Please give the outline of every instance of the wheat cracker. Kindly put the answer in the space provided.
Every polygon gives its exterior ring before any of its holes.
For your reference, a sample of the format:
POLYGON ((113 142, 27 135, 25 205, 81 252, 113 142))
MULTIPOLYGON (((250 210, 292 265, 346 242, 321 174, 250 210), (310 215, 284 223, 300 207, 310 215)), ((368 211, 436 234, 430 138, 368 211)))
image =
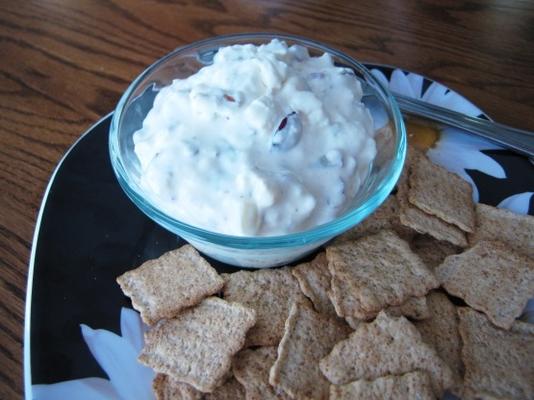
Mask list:
POLYGON ((363 320, 353 317, 348 316, 344 318, 347 324, 354 330, 356 330, 360 323, 365 322, 365 320, 363 320))
POLYGON ((329 354, 319 362, 321 370, 331 383, 338 385, 347 384, 353 381, 362 379, 371 380, 388 375, 398 375, 417 370, 426 371, 430 376, 435 394, 439 396, 453 384, 452 375, 449 367, 443 362, 434 349, 425 343, 414 325, 404 317, 393 317, 382 311, 372 323, 360 323, 356 331, 351 334, 348 338, 337 343, 329 354))
POLYGON ((449 256, 435 271, 436 275, 448 293, 461 298, 470 306, 485 313, 494 324, 505 329, 509 329, 515 319, 520 316, 529 298, 534 295, 534 260, 513 251, 505 244, 495 241, 480 241, 472 248, 458 255, 449 256))
POLYGON ((283 334, 285 321, 292 303, 305 298, 301 291, 298 283, 288 267, 276 269, 267 269, 252 271, 241 271, 231 274, 225 275, 225 284, 223 290, 223 296, 226 300, 239 302, 256 311, 257 323, 249 332, 247 336, 246 346, 277 346, 283 334))
POLYGON ((482 240, 498 240, 506 243, 517 251, 526 255, 534 259, 534 216, 517 214, 505 209, 501 209, 483 204, 476 204, 476 228, 474 233, 469 236, 469 242, 471 246, 482 240))
POLYGON ((462 398, 466 400, 483 399, 534 399, 534 326, 517 320, 508 332, 492 325, 485 315, 466 307, 458 310, 460 323, 459 328, 463 343, 462 358, 465 365, 464 390, 462 398))
POLYGON ((147 261, 136 269, 129 271, 118 277, 117 281, 125 295, 131 298, 133 307, 140 312, 141 317, 144 322, 151 325, 163 318, 171 318, 177 315, 184 309, 198 303, 204 298, 217 292, 222 288, 224 281, 211 266, 208 262, 204 260, 192 246, 186 245, 178 249, 166 253, 156 259, 147 261))
POLYGON ((342 317, 355 317, 359 319, 371 319, 381 310, 389 306, 399 306, 411 297, 424 296, 429 290, 438 286, 437 280, 418 257, 410 249, 408 244, 392 231, 382 231, 377 234, 366 237, 354 242, 347 242, 329 246, 326 250, 329 269, 332 276, 330 297, 338 315, 342 317))
POLYGON ((405 302, 398 306, 391 306, 385 309, 389 315, 396 316, 400 316, 402 315, 408 318, 415 320, 423 320, 429 317, 429 311, 426 296, 422 296, 420 297, 412 297, 408 298, 405 302))
POLYGON ((427 301, 430 316, 427 320, 415 321, 414 324, 427 344, 434 348, 443 361, 445 361, 451 370, 454 382, 454 393, 460 393, 464 370, 461 358, 461 340, 458 328, 459 322, 456 307, 443 292, 433 291, 427 295, 427 301))
POLYGON ((328 294, 330 287, 331 275, 328 269, 328 263, 325 252, 321 252, 310 262, 300 264, 290 270, 297 280, 302 291, 312 302, 316 310, 320 313, 327 315, 336 316, 336 312, 328 294))
POLYGON ((246 332, 255 324, 255 311, 238 303, 232 303, 215 297, 211 297, 204 300, 198 305, 184 311, 174 319, 162 320, 145 334, 145 345, 139 357, 140 362, 151 367, 157 372, 167 374, 180 381, 188 384, 203 392, 211 392, 224 381, 230 371, 232 356, 244 346, 246 332))
POLYGON ((234 357, 233 368, 233 373, 236 378, 245 389, 247 400, 264 400, 288 399, 291 398, 283 393, 277 392, 274 387, 269 384, 269 372, 277 357, 277 347, 272 346, 270 347, 261 347, 254 349, 246 349, 241 351, 234 357))
POLYGON ((202 393, 191 386, 165 374, 156 374, 156 375, 152 383, 153 390, 156 400, 202 400, 202 393))
POLYGON ((409 145, 404 169, 397 184, 397 192, 395 196, 399 205, 399 218, 400 224, 413 231, 422 234, 428 234, 439 240, 446 241, 463 248, 467 247, 467 238, 465 233, 461 229, 425 212, 413 205, 408 201, 409 185, 409 177, 412 170, 419 160, 426 157, 421 151, 409 145))
POLYGON ((406 240, 410 240, 413 235, 413 231, 407 228, 400 223, 399 216, 399 212, 400 208, 398 200, 395 195, 389 195, 386 199, 374 212, 354 227, 345 232, 336 238, 334 243, 339 243, 345 241, 353 241, 365 236, 378 233, 380 231, 386 229, 394 230, 401 237, 406 240))
POLYGON ((295 399, 328 399, 329 393, 329 383, 319 370, 319 360, 329 353, 335 343, 345 338, 351 330, 346 324, 337 319, 322 315, 314 311, 308 301, 293 303, 285 325, 284 335, 278 347, 278 356, 270 371, 269 382, 278 389, 282 390, 295 399))
POLYGON ((454 173, 448 171, 444 168, 435 164, 425 156, 420 156, 410 169, 408 180, 409 189, 407 194, 409 202, 421 210, 459 228, 465 232, 473 232, 475 227, 475 217, 474 204, 472 198, 472 188, 470 184, 454 173))
POLYGON ((412 229, 421 234, 426 234, 430 235, 438 240, 445 241, 459 247, 464 248, 468 245, 466 234, 459 228, 423 211, 409 203, 407 198, 408 192, 408 183, 405 181, 398 185, 398 190, 396 196, 399 203, 399 219, 401 224, 412 229))
POLYGON ((246 400, 245 389, 233 376, 224 383, 220 386, 216 388, 213 392, 204 395, 204 400, 246 400))
MULTIPOLYGON (((413 297, 409 298, 406 302, 399 306, 391 306, 385 309, 388 314, 394 316, 399 316, 403 315, 408 318, 416 320, 423 320, 429 317, 430 315, 425 295, 421 297, 413 297)), ((345 320, 352 329, 356 330, 359 324, 367 321, 350 316, 346 316, 345 320)))
MULTIPOLYGON (((308 263, 301 264, 293 268, 292 272, 299 282, 300 287, 302 291, 312 302, 316 310, 321 313, 332 316, 337 316, 329 295, 330 289, 331 275, 328 269, 328 262, 326 258, 326 254, 322 252, 317 255, 315 259, 308 263)), ((393 315, 404 315, 413 319, 423 319, 428 317, 428 310, 424 296, 420 297, 411 297, 399 306, 390 306, 387 310, 393 315)), ((360 320, 350 316, 345 318, 351 327, 357 326, 360 320)))
POLYGON ((423 234, 418 234, 414 236, 410 242, 410 247, 423 261, 432 271, 443 262, 446 257, 452 255, 460 253, 462 250, 461 248, 445 241, 440 241, 429 235, 423 234))
POLYGON ((458 228, 445 222, 434 216, 427 214, 415 207, 408 205, 401 200, 399 200, 401 205, 400 214, 400 219, 401 223, 419 233, 428 234, 439 240, 450 242, 452 244, 464 248, 468 246, 466 235, 458 228))
POLYGON ((435 398, 432 388, 430 379, 427 373, 422 371, 415 371, 400 375, 390 375, 378 378, 372 381, 364 380, 355 381, 348 384, 338 386, 330 385, 330 396, 329 400, 352 400, 356 399, 375 400, 434 400, 435 398))

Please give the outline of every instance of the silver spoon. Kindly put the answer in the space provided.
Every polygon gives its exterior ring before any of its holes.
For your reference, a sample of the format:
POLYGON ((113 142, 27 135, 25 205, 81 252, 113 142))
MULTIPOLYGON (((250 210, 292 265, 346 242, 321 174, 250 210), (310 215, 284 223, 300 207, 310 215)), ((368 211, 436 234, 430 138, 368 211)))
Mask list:
POLYGON ((534 164, 534 132, 513 128, 506 125, 479 118, 469 116, 402 95, 395 93, 394 94, 401 111, 405 113, 422 117, 439 122, 465 130, 490 140, 529 157, 530 161, 534 164))

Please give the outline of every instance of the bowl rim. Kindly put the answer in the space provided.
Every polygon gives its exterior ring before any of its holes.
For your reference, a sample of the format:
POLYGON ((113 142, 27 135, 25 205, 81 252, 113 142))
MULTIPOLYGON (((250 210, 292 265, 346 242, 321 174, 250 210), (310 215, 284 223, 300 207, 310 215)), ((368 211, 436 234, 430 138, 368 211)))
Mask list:
POLYGON ((195 239, 238 249, 253 249, 291 247, 327 240, 342 233, 359 223, 383 203, 394 187, 400 176, 406 155, 407 147, 407 136, 404 122, 398 104, 388 88, 369 71, 364 65, 345 53, 318 41, 297 35, 266 32, 253 32, 222 35, 193 42, 177 48, 155 61, 134 79, 122 95, 113 113, 109 134, 109 150, 112 168, 122 189, 137 207, 151 219, 177 235, 191 236, 195 239), (240 236, 214 232, 188 224, 170 216, 155 206, 137 190, 132 186, 119 149, 119 128, 125 106, 140 83, 164 63, 178 54, 193 48, 213 43, 214 48, 229 40, 248 40, 261 40, 276 39, 293 41, 297 44, 311 47, 329 53, 358 68, 366 81, 370 81, 381 90, 383 95, 390 105, 396 135, 395 156, 384 178, 373 194, 357 207, 328 222, 313 227, 306 230, 283 235, 265 236, 240 236))

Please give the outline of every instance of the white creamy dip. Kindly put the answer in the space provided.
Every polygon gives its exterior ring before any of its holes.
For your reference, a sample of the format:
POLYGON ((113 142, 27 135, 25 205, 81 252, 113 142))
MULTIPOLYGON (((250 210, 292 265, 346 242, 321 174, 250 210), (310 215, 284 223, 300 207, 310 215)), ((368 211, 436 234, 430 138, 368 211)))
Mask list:
POLYGON ((180 221, 215 232, 245 236, 279 235, 305 230, 336 218, 344 211, 365 178, 376 153, 372 116, 361 102, 362 88, 351 70, 334 66, 331 56, 310 57, 306 49, 296 45, 289 47, 284 41, 274 40, 265 46, 237 45, 221 48, 214 57, 214 62, 186 79, 177 79, 159 91, 141 129, 134 134, 135 151, 141 166, 141 185, 164 211, 180 221))

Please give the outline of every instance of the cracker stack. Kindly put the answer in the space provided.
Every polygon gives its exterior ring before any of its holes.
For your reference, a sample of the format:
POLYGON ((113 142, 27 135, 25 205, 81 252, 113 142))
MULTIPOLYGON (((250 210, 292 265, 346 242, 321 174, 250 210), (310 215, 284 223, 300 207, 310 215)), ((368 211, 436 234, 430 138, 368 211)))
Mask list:
POLYGON ((342 317, 349 317, 365 320, 372 319, 382 310, 390 306, 401 306, 411 298, 423 296, 431 289, 437 287, 438 283, 435 277, 418 256, 411 251, 408 243, 403 240, 393 231, 385 230, 376 234, 365 237, 354 242, 347 242, 329 246, 326 251, 328 262, 328 268, 331 275, 331 289, 329 293, 331 300, 338 315, 342 317))
POLYGON ((225 283, 223 291, 223 298, 227 300, 241 303, 255 310, 257 319, 255 326, 250 331, 247 336, 246 346, 269 346, 278 345, 283 334, 285 321, 288 316, 291 305, 296 301, 302 301, 304 297, 299 288, 299 284, 292 274, 289 268, 280 268, 278 269, 268 269, 253 271, 247 271, 243 270, 232 274, 224 275, 225 283))
POLYGON ((157 259, 148 261, 135 270, 129 271, 118 277, 117 281, 125 295, 129 296, 135 309, 139 311, 143 320, 146 324, 151 325, 164 318, 173 318, 186 308, 197 304, 205 297, 220 291, 224 284, 223 280, 217 273, 198 253, 192 246, 186 245, 176 250, 168 252, 157 259))
POLYGON ((435 398, 428 374, 420 371, 416 371, 400 375, 385 376, 372 381, 362 380, 358 380, 346 385, 336 386, 332 385, 330 391, 330 400, 351 400, 355 399, 378 400, 393 400, 403 398, 425 400, 431 400, 435 398))
POLYGON ((117 281, 149 327, 139 360, 157 372, 153 385, 157 400, 186 399, 333 399, 437 399, 448 391, 463 399, 534 399, 534 326, 518 320, 528 300, 534 296, 534 217, 521 216, 485 205, 473 206, 470 186, 460 178, 433 164, 421 153, 411 150, 398 190, 372 215, 361 224, 336 240, 312 260, 296 266, 219 275, 191 246, 184 246, 119 277, 117 281))
POLYGON ((347 325, 340 321, 317 313, 311 307, 307 301, 294 303, 286 322, 284 336, 278 347, 278 356, 270 371, 269 382, 274 386, 282 390, 294 399, 327 399, 329 391, 328 381, 319 369, 319 361, 328 354, 335 344, 346 337, 351 330, 347 325))
POLYGON ((289 395, 287 395, 282 391, 275 389, 269 382, 269 372, 277 357, 277 347, 274 346, 270 347, 260 347, 256 349, 246 349, 237 354, 234 360, 233 368, 233 372, 236 378, 243 386, 246 392, 246 399, 263 399, 268 400, 273 399, 290 399, 289 395))
POLYGON ((158 400, 177 399, 233 399, 244 398, 244 388, 233 378, 231 373, 233 356, 244 346, 246 333, 256 324, 256 311, 242 304, 211 296, 222 289, 225 280, 190 246, 186 245, 155 260, 148 261, 135 270, 127 272, 116 279, 125 293, 131 297, 134 308, 139 310, 144 321, 152 326, 145 336, 145 345, 139 357, 140 362, 151 367, 158 373, 153 383, 154 391, 158 400))
POLYGON ((448 257, 436 270, 436 275, 447 292, 455 296, 460 297, 470 306, 485 313, 495 325, 504 329, 510 329, 516 318, 520 316, 528 300, 534 292, 534 260, 512 250, 506 245, 500 242, 492 241, 480 241, 475 246, 461 254, 448 257))
POLYGON ((474 232, 475 220, 475 213, 472 198, 472 187, 458 176, 434 164, 415 149, 411 148, 408 155, 404 172, 398 184, 398 191, 396 196, 400 205, 400 212, 399 217, 402 225, 406 226, 421 234, 427 234, 439 240, 451 243, 456 246, 464 248, 468 246, 466 234, 474 232))

